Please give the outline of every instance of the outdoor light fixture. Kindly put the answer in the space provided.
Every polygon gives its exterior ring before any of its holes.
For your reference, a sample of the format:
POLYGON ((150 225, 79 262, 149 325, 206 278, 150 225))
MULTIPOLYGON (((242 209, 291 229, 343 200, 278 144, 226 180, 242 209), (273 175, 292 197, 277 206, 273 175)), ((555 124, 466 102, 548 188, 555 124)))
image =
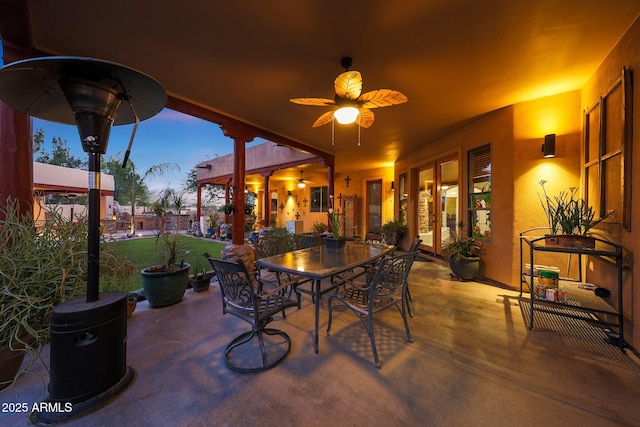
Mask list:
POLYGON ((543 157, 546 158, 550 158, 555 157, 555 139, 556 135, 554 134, 549 134, 544 136, 544 143, 542 146, 543 157))
POLYGON ((355 122, 357 118, 359 113, 358 109, 354 107, 349 106, 347 107, 342 107, 336 110, 333 114, 335 119, 341 124, 350 124, 355 122))
POLYGON ((0 69, 0 99, 13 109, 45 120, 77 126, 83 150, 89 155, 88 168, 87 297, 61 303, 53 308, 50 323, 50 375, 47 402, 67 402, 73 404, 70 412, 32 412, 32 422, 48 424, 59 423, 94 409, 112 399, 133 381, 136 372, 126 365, 127 294, 123 292, 99 292, 100 250, 100 156, 106 153, 111 126, 135 123, 124 161, 126 163, 138 122, 156 115, 166 104, 166 92, 159 82, 140 72, 112 62, 88 58, 51 56, 14 62, 0 69), (129 107, 120 110, 121 103, 129 107))

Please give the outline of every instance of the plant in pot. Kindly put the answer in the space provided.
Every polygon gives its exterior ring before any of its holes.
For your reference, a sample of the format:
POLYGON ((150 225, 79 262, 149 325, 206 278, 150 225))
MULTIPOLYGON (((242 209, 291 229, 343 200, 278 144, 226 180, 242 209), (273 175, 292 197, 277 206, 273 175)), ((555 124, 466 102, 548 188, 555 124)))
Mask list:
POLYGON ((324 223, 322 223, 317 221, 313 224, 312 228, 312 232, 314 233, 321 234, 325 233, 328 229, 327 225, 324 223))
POLYGON ((538 194, 540 200, 548 222, 550 233, 545 239, 545 245, 584 248, 595 248, 595 239, 588 235, 595 226, 613 215, 616 211, 611 211, 596 220, 594 207, 588 205, 583 198, 577 197, 578 187, 570 187, 568 191, 561 191, 553 197, 549 196, 545 188, 546 180, 542 180, 538 183, 542 186, 543 196, 538 194))
POLYGON ((190 265, 182 260, 178 261, 178 245, 177 232, 171 236, 165 229, 165 219, 167 200, 161 197, 159 201, 154 202, 152 208, 154 212, 160 219, 160 231, 156 240, 156 252, 159 256, 161 263, 141 270, 144 294, 150 307, 154 308, 172 305, 181 301, 189 283, 189 271, 190 265))
MULTIPOLYGON (((72 223, 58 209, 45 206, 39 207, 40 214, 37 220, 31 212, 25 215, 21 214, 18 201, 8 197, 1 210, 0 218, 0 240, 4 243, 0 247, 0 286, 3 290, 0 294, 0 351, 4 356, 0 355, 0 390, 12 384, 26 353, 31 355, 31 362, 22 371, 28 371, 31 365, 39 356, 43 345, 49 342, 50 317, 54 307, 61 303, 78 298, 86 294, 87 266, 87 222, 81 217, 72 223)), ((125 263, 119 253, 113 253, 111 246, 101 247, 101 258, 100 281, 116 283, 122 276, 125 263)))
POLYGON ((382 224, 381 231, 389 233, 395 233, 396 237, 396 241, 391 243, 396 247, 400 241, 406 236, 408 228, 407 225, 395 220, 388 220, 383 226, 382 224))
POLYGON ((333 195, 329 195, 330 207, 328 210, 328 218, 331 231, 331 237, 325 237, 325 244, 327 251, 333 253, 342 251, 345 245, 346 240, 344 236, 341 235, 342 227, 342 221, 340 213, 335 209, 333 207, 333 195))
POLYGON ((194 265, 194 274, 190 278, 190 285, 194 292, 199 292, 209 290, 210 285, 211 275, 207 274, 206 268, 200 266, 197 261, 194 265))
MULTIPOLYGON (((444 245, 443 250, 443 256, 448 262, 453 275, 463 280, 472 280, 476 275, 479 269, 480 255, 482 248, 481 244, 475 239, 471 237, 460 237, 456 234, 451 242, 444 245)), ((458 226, 460 231, 462 231, 464 224, 459 222, 458 226)))
POLYGON ((216 238, 220 236, 220 226, 221 222, 219 216, 216 214, 214 214, 209 216, 208 229, 207 231, 209 235, 214 235, 216 238))

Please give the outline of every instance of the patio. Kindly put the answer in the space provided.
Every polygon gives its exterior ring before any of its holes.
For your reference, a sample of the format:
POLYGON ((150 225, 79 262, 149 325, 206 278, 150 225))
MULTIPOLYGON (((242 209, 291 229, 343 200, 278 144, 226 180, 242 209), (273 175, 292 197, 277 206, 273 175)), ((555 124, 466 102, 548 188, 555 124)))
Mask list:
MULTIPOLYGON (((615 347, 604 344, 604 353, 599 353, 600 340, 584 329, 579 337, 553 331, 555 320, 545 320, 544 329, 528 331, 516 291, 470 282, 451 281, 447 267, 418 259, 409 274, 415 317, 409 320, 415 343, 406 343, 400 315, 387 310, 376 324, 376 339, 383 369, 375 369, 367 334, 350 312, 335 313, 331 337, 325 334, 327 311, 321 310, 320 354, 313 353, 313 303, 304 296, 302 310, 287 310, 287 319, 276 318, 271 325, 287 332, 293 341, 290 356, 272 370, 256 375, 241 375, 227 369, 221 355, 226 344, 249 325, 231 316, 222 316, 220 293, 215 283, 208 292, 187 292, 183 301, 175 306, 151 310, 143 301, 128 322, 128 365, 138 371, 136 381, 113 402, 83 418, 67 422, 68 426, 155 425, 196 426, 222 425, 305 426, 326 425, 492 425, 600 426, 613 425, 637 425, 640 415, 640 366, 634 354, 623 355, 615 347)), ((35 375, 21 377, 14 387, 0 394, 1 403, 39 402, 43 394, 42 382, 35 375)), ((1 425, 23 425, 27 414, 0 412, 1 425)), ((36 363, 35 371, 44 375, 44 368, 36 363)))

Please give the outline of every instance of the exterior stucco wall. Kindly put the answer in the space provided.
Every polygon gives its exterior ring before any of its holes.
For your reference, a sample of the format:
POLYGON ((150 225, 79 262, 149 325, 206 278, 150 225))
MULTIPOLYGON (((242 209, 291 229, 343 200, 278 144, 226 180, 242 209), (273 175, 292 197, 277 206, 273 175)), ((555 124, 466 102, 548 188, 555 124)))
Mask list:
POLYGON ((417 169, 432 162, 458 153, 459 165, 459 203, 460 207, 459 216, 466 224, 468 192, 466 186, 468 175, 468 163, 467 154, 469 150, 491 143, 492 153, 492 239, 484 244, 480 274, 493 280, 510 285, 512 280, 511 272, 503 265, 506 254, 512 255, 513 181, 513 151, 512 146, 513 124, 513 108, 507 107, 488 114, 455 133, 430 143, 426 140, 423 148, 396 162, 395 171, 396 176, 408 172, 407 190, 409 195, 408 214, 409 236, 415 236, 417 231, 416 204, 417 169))
MULTIPOLYGON (((604 95, 613 82, 621 76, 623 67, 630 68, 634 74, 633 92, 633 149, 631 161, 632 174, 631 231, 620 230, 618 239, 629 255, 629 263, 633 266, 623 272, 623 297, 625 324, 625 340, 637 349, 640 345, 640 316, 638 312, 640 305, 640 293, 637 282, 633 277, 640 277, 640 262, 638 255, 640 248, 640 189, 638 177, 640 166, 640 86, 637 79, 640 71, 640 52, 638 45, 640 38, 640 21, 636 20, 609 54, 583 88, 581 103, 583 109, 594 104, 600 95, 604 95)), ((587 265, 587 280, 609 289, 612 293, 609 302, 616 306, 617 296, 615 270, 611 265, 593 261, 587 265)))

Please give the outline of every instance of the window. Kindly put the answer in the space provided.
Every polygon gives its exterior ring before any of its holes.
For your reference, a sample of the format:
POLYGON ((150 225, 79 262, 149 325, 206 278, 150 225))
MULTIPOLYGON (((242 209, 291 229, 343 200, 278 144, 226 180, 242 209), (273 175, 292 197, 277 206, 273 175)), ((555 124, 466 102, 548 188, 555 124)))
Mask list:
POLYGON ((472 237, 486 239, 491 239, 491 147, 488 143, 487 145, 471 150, 468 155, 469 173, 469 201, 468 206, 470 230, 472 237))
POLYGON ((326 212, 328 209, 328 186, 322 186, 320 187, 310 187, 310 212, 326 212))
POLYGON ((622 224, 627 231, 631 231, 631 185, 630 150, 632 138, 631 124, 632 102, 632 93, 631 70, 623 68, 622 75, 596 103, 585 111, 584 132, 584 156, 583 163, 585 182, 584 197, 589 206, 593 206, 597 219, 613 211, 612 222, 622 224))

